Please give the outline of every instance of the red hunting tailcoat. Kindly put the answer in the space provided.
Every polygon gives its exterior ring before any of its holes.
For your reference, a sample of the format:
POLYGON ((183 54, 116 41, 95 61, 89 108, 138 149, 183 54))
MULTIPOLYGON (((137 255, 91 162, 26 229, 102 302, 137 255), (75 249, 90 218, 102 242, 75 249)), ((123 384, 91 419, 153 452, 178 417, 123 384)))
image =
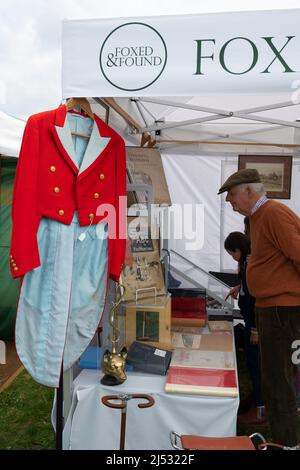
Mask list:
POLYGON ((29 118, 24 133, 17 169, 13 194, 12 217, 13 222, 10 261, 12 276, 23 278, 16 323, 16 343, 19 356, 27 370, 37 381, 46 385, 57 387, 61 370, 69 368, 89 344, 100 321, 105 301, 108 278, 118 281, 125 257, 126 235, 126 162, 124 142, 120 136, 95 115, 95 122, 77 113, 67 113, 65 105, 57 109, 34 115, 29 118), (80 137, 72 137, 70 126, 81 129, 91 126, 91 135, 85 146, 80 137))
POLYGON ((120 196, 126 196, 126 162, 124 141, 118 134, 95 115, 95 122, 102 137, 109 137, 110 141, 102 153, 96 157, 85 170, 79 174, 78 169, 62 144, 58 134, 58 128, 63 127, 66 117, 66 106, 64 105, 54 110, 43 112, 30 117, 25 128, 21 150, 15 179, 12 212, 13 228, 11 246, 11 269, 13 277, 19 277, 40 265, 39 253, 37 242, 37 232, 41 218, 46 217, 56 220, 64 224, 70 224, 77 208, 79 224, 83 226, 99 223, 106 215, 97 215, 97 207, 101 204, 110 204, 116 209, 116 228, 111 231, 116 234, 117 238, 109 237, 109 277, 113 280, 118 280, 120 275, 125 254, 126 236, 126 205, 120 196), (123 211, 120 215, 120 204, 123 211))

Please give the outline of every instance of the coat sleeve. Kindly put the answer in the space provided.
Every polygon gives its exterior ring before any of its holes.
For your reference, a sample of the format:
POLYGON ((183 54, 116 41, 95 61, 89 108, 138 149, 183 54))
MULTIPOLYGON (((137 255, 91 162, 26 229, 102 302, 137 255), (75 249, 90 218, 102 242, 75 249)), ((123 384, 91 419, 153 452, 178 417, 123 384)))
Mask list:
POLYGON ((116 231, 115 236, 110 241, 110 248, 109 275, 110 279, 118 282, 122 269, 125 258, 126 246, 127 225, 126 212, 127 208, 126 189, 126 153, 124 140, 121 140, 118 151, 116 169, 116 178, 115 207, 116 231))
POLYGON ((15 176, 12 205, 12 233, 10 253, 10 267, 13 278, 22 277, 25 273, 32 270, 40 265, 37 238, 37 231, 40 219, 38 212, 37 203, 38 168, 39 158, 39 141, 37 123, 32 116, 28 121, 25 128, 15 176))

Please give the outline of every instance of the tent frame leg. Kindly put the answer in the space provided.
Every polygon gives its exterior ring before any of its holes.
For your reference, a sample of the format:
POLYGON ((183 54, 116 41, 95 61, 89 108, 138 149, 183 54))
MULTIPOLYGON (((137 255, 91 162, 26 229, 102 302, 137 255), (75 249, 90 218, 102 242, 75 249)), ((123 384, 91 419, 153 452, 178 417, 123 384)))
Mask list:
POLYGON ((56 450, 62 450, 63 448, 63 427, 64 423, 63 408, 63 373, 61 373, 59 384, 59 387, 55 390, 57 391, 56 410, 56 450))

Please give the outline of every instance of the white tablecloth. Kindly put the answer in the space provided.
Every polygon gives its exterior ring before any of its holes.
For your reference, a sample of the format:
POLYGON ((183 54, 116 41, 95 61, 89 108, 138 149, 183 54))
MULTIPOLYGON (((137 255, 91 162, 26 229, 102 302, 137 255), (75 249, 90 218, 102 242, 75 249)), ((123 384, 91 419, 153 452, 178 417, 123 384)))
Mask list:
POLYGON ((236 435, 236 421, 239 398, 198 396, 192 395, 166 394, 164 388, 166 378, 162 376, 143 373, 127 372, 128 379, 122 385, 110 387, 102 385, 99 381, 102 373, 97 370, 83 370, 74 382, 71 409, 64 430, 64 449, 77 450, 119 450, 121 415, 121 410, 109 408, 102 404, 101 397, 105 395, 113 395, 121 393, 140 393, 151 394, 155 400, 155 404, 151 408, 141 409, 136 406, 143 401, 134 399, 128 401, 125 450, 165 450, 172 449, 169 437, 170 431, 174 430, 180 434, 193 434, 219 437, 236 435))

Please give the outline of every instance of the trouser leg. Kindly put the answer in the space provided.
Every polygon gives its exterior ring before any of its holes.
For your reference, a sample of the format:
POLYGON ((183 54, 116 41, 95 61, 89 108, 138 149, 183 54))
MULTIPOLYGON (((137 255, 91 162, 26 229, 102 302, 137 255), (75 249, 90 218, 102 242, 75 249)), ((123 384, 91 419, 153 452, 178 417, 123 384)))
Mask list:
POLYGON ((294 446, 298 444, 300 440, 300 432, 299 417, 297 408, 294 384, 296 368, 292 361, 292 343, 294 339, 300 339, 300 307, 276 307, 272 308, 256 308, 261 358, 261 366, 262 388, 273 440, 278 443, 290 446, 294 446))

